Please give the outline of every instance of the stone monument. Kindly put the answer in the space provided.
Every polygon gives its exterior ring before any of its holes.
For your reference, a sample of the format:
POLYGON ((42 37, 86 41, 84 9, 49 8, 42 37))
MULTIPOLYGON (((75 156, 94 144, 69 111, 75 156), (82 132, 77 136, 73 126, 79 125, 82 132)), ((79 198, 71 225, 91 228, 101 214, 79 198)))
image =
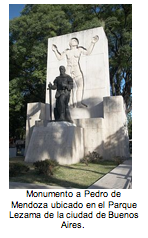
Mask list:
POLYGON ((28 104, 26 126, 26 155, 25 160, 33 162, 37 160, 54 159, 58 161, 62 164, 69 164, 78 162, 89 152, 97 151, 104 159, 112 159, 116 156, 125 157, 129 157, 127 122, 124 103, 122 96, 110 96, 109 64, 108 55, 108 42, 104 31, 102 27, 92 29, 55 37, 48 39, 48 58, 47 65, 46 96, 45 104, 38 103, 28 104), (70 113, 72 120, 54 122, 50 122, 55 114, 53 108, 57 108, 56 92, 52 89, 51 104, 49 101, 49 93, 48 86, 52 84, 59 73, 59 68, 62 64, 66 69, 66 74, 73 79, 73 85, 71 88, 71 95, 68 100, 69 104, 68 112, 70 113))

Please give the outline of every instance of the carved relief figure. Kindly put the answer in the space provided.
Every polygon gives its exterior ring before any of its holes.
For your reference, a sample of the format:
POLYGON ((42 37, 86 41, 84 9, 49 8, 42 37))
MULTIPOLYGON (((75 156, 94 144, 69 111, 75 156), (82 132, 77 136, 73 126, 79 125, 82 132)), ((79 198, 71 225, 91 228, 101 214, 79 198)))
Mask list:
POLYGON ((54 52, 58 60, 60 60, 64 58, 66 55, 67 62, 66 73, 70 75, 73 79, 72 101, 74 107, 81 107, 85 104, 82 102, 83 98, 84 84, 84 79, 82 71, 79 63, 81 54, 86 55, 90 55, 93 49, 95 44, 99 39, 99 38, 100 37, 97 36, 93 37, 90 45, 88 49, 83 48, 85 47, 79 46, 79 42, 77 38, 72 38, 69 43, 70 49, 66 49, 64 52, 60 53, 56 45, 52 45, 52 49, 54 52))

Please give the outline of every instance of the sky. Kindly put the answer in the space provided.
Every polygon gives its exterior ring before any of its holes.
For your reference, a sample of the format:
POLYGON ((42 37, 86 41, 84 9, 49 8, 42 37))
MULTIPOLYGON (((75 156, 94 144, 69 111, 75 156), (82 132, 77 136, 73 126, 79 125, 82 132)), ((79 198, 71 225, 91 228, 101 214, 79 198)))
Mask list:
POLYGON ((26 4, 9 4, 9 20, 10 20, 14 18, 20 16, 20 13, 23 9, 25 5, 26 4))

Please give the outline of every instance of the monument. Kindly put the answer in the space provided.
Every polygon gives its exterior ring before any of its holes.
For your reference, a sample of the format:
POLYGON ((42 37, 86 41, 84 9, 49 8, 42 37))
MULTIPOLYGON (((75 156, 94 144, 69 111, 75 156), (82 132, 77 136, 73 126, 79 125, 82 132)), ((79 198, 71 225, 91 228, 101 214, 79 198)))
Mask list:
MULTIPOLYGON (((72 122, 72 120, 70 114, 68 105, 70 98, 70 93, 73 88, 73 80, 69 75, 65 74, 65 68, 64 66, 60 66, 59 71, 60 69, 60 76, 56 77, 55 81, 54 79, 54 84, 53 86, 50 82, 48 85, 50 91, 50 89, 55 90, 57 90, 55 97, 56 99, 56 106, 54 109, 54 117, 56 121, 65 121, 72 122)), ((50 93, 51 95, 51 90, 50 93)), ((51 108, 50 110, 52 110, 51 108)), ((51 102, 50 103, 51 105, 51 102)))
POLYGON ((129 157, 127 122, 124 103, 122 96, 110 96, 109 64, 108 57, 108 42, 104 31, 102 27, 91 29, 51 38, 48 39, 48 54, 47 69, 46 92, 46 99, 45 104, 41 103, 30 103, 27 107, 26 134, 26 161, 34 162, 38 160, 50 159, 54 159, 63 164, 70 164, 79 162, 89 152, 97 151, 104 159, 112 159, 116 156, 125 157, 129 157), (49 98, 49 88, 52 93, 49 98), (61 95, 61 101, 66 103, 61 105, 60 98, 61 95), (57 121, 52 121, 53 117, 57 121), (60 68, 60 76, 58 76, 60 68), (61 81, 64 83, 57 83, 61 81))

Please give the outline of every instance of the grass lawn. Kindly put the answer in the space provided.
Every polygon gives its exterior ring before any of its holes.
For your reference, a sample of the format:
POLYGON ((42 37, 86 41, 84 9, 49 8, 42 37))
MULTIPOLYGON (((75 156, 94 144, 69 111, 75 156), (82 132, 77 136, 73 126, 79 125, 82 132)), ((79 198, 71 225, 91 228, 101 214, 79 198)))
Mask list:
POLYGON ((98 164, 90 163, 87 165, 83 163, 80 163, 72 165, 61 165, 57 166, 52 176, 38 175, 36 172, 32 163, 28 163, 24 162, 24 157, 14 157, 16 158, 11 158, 9 159, 9 163, 13 163, 20 162, 25 165, 29 166, 30 170, 25 174, 14 177, 10 177, 10 182, 14 182, 33 183, 44 183, 48 185, 53 185, 66 187, 71 188, 80 188, 84 189, 88 187, 111 170, 118 165, 118 163, 113 161, 100 161, 98 164))

